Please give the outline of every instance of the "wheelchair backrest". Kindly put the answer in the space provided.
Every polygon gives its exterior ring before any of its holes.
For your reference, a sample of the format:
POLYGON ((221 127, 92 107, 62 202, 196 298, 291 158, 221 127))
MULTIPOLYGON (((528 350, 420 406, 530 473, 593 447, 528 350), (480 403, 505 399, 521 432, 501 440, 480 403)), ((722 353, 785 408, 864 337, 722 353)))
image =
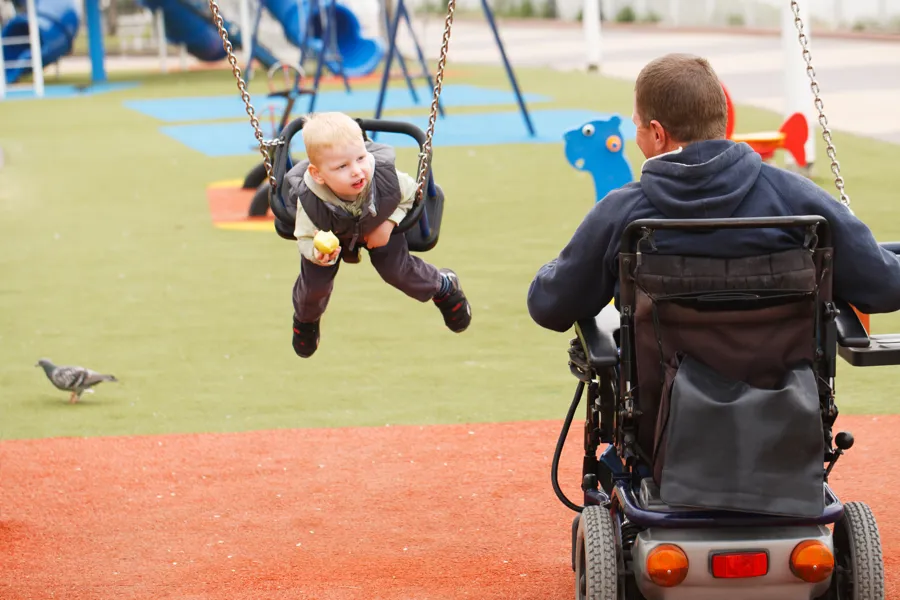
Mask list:
MULTIPOLYGON (((620 310, 623 314, 622 345, 622 378, 626 388, 633 388, 636 407, 641 413, 636 420, 638 446, 650 456, 653 451, 660 403, 666 381, 667 365, 686 355, 730 379, 768 390, 780 384, 791 369, 804 362, 823 374, 821 322, 822 307, 831 301, 833 249, 815 244, 822 239, 812 235, 801 247, 758 256, 731 258, 649 254, 624 243, 620 255, 620 310)), ((726 226, 743 220, 721 220, 726 226)))

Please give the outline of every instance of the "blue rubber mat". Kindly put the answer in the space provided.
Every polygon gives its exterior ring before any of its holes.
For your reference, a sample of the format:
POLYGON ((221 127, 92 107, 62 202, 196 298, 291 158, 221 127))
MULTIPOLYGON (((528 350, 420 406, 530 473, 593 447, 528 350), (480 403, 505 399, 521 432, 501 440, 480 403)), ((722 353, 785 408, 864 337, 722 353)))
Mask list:
MULTIPOLYGON (((565 131, 577 127, 590 120, 609 118, 608 114, 576 109, 560 109, 556 110, 531 110, 530 116, 536 132, 534 137, 529 135, 521 111, 490 113, 448 115, 436 121, 433 146, 466 146, 523 143, 562 143, 565 131)), ((234 123, 198 124, 160 127, 162 132, 198 152, 213 157, 234 156, 258 153, 258 146, 249 123, 234 123)), ((403 134, 379 133, 376 140, 398 147, 416 147, 415 139, 403 134)), ((427 127, 427 116, 391 116, 391 120, 407 121, 416 125, 425 131, 427 127)), ((628 119, 622 122, 622 134, 626 140, 634 138, 634 126, 628 119)), ((302 153, 302 131, 291 140, 294 150, 302 153)))
MULTIPOLYGON (((180 122, 229 119, 247 117, 245 106, 239 95, 235 93, 227 96, 193 97, 139 100, 128 101, 124 103, 127 108, 165 122, 180 122)), ((507 104, 516 105, 516 98, 512 90, 490 89, 467 85, 449 85, 442 88, 441 101, 448 112, 455 106, 482 106, 507 104)), ((341 89, 332 91, 322 91, 318 93, 314 110, 318 112, 328 111, 369 113, 369 117, 374 116, 378 97, 378 89, 352 90, 350 94, 341 89)), ((383 106, 385 110, 419 107, 429 108, 432 100, 432 89, 426 86, 417 88, 418 102, 414 102, 408 87, 395 85, 386 91, 383 106)), ((279 118, 286 101, 282 98, 268 98, 263 94, 251 95, 251 101, 258 115, 271 106, 279 118)), ((302 96, 295 102, 294 113, 298 115, 307 113, 310 97, 302 96)), ((525 94, 526 104, 549 101, 548 97, 536 94, 525 94)))
MULTIPOLYGON (((65 98, 87 96, 133 88, 139 84, 132 82, 117 82, 113 83, 103 83, 79 86, 64 84, 45 85, 44 92, 44 98, 65 98)), ((30 85, 26 88, 11 87, 6 90, 6 100, 29 100, 38 99, 35 95, 33 89, 30 85)))

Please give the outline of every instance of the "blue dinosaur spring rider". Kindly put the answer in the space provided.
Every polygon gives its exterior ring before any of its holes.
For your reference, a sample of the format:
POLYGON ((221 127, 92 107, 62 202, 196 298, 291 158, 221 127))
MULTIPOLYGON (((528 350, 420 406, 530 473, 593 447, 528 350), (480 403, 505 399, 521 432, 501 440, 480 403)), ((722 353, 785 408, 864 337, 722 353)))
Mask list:
POLYGON ((621 117, 616 114, 606 120, 594 120, 586 123, 578 128, 567 131, 564 135, 565 153, 568 162, 576 169, 589 172, 593 177, 595 188, 595 202, 602 200, 610 191, 633 181, 632 171, 624 153, 624 140, 620 129, 621 117))

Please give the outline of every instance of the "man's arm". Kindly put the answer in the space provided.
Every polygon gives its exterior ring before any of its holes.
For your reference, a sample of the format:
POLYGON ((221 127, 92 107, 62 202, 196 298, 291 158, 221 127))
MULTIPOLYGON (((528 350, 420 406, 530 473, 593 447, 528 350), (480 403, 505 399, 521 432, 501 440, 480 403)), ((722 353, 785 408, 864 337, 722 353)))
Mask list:
POLYGON ((559 256, 540 268, 529 289, 527 303, 531 318, 541 326, 554 331, 565 332, 579 319, 596 316, 610 301, 615 294, 616 274, 612 267, 617 257, 619 240, 617 236, 624 224, 626 198, 615 197, 611 195, 594 205, 559 256))
POLYGON ((829 198, 831 215, 825 215, 832 226, 835 261, 833 284, 834 295, 850 303, 863 312, 869 314, 894 312, 900 310, 900 258, 893 253, 880 247, 870 229, 843 205, 829 198))
POLYGON ((833 291, 835 296, 848 302, 863 312, 870 314, 900 311, 900 259, 893 253, 881 248, 867 225, 860 220, 845 206, 837 201, 824 190, 806 178, 796 178, 797 187, 781 191, 782 197, 796 201, 802 198, 797 214, 816 214, 827 218, 831 227, 835 256, 833 282, 833 291))

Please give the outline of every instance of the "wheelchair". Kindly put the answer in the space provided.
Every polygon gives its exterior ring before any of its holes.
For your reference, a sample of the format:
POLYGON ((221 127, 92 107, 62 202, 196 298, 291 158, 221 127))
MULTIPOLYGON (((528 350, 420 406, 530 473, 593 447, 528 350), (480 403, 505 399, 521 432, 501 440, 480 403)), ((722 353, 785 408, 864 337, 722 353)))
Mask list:
MULTIPOLYGON (((869 336, 852 307, 831 295, 834 257, 828 221, 819 215, 763 218, 672 220, 640 219, 626 226, 619 254, 619 311, 610 305, 595 317, 577 322, 569 350, 569 369, 579 379, 552 460, 551 481, 559 500, 577 513, 572 524, 572 565, 577 600, 745 600, 762 598, 785 600, 884 600, 882 544, 873 512, 864 502, 842 503, 827 484, 837 459, 854 444, 851 432, 832 433, 838 412, 835 402, 835 372, 838 354, 853 366, 900 365, 900 335, 869 336), (770 254, 740 258, 715 258, 646 252, 673 229, 698 235, 734 228, 777 229, 796 240, 796 247, 770 254), (586 388, 582 478, 583 506, 573 503, 559 488, 558 468, 562 447, 586 388)), ((900 243, 882 245, 900 254, 900 243)))

